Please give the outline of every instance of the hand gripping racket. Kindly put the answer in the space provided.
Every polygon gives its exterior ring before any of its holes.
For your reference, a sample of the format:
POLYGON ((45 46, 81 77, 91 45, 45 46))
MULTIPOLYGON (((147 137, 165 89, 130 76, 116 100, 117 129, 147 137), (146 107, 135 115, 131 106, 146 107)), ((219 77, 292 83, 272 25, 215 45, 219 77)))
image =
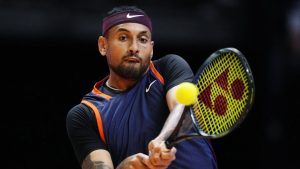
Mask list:
POLYGON ((182 115, 175 129, 166 141, 167 148, 171 148, 179 142, 197 137, 218 138, 225 136, 239 126, 246 116, 253 104, 255 89, 254 81, 251 69, 244 55, 238 50, 234 48, 223 48, 211 54, 202 65, 195 74, 193 82, 197 87, 199 91, 196 102, 190 106, 186 106, 182 115), (193 126, 197 129, 197 133, 187 133, 193 126))

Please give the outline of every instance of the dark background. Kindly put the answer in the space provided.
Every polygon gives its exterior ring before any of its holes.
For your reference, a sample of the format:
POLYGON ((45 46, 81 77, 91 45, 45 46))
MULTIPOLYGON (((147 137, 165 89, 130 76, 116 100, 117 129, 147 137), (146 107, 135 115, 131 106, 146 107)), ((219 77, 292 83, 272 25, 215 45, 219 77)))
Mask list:
POLYGON ((82 96, 90 90, 95 82, 103 78, 108 72, 105 58, 100 56, 97 47, 97 39, 101 31, 101 20, 103 15, 115 5, 126 4, 133 4, 144 9, 152 18, 154 30, 153 34, 155 43, 154 52, 154 59, 169 53, 174 53, 183 56, 190 64, 194 71, 213 52, 220 48, 232 46, 239 49, 247 58, 250 64, 254 75, 256 86, 255 104, 242 125, 232 133, 225 137, 213 141, 220 169, 299 169, 296 125, 299 112, 300 58, 300 0, 287 1, 271 0, 212 0, 192 1, 168 0, 162 1, 156 0, 138 1, 70 0, 0 0, 0 41, 2 98, 1 137, 3 150, 1 168, 33 169, 38 168, 80 168, 76 160, 66 133, 65 122, 66 114, 71 107, 80 102, 82 96))

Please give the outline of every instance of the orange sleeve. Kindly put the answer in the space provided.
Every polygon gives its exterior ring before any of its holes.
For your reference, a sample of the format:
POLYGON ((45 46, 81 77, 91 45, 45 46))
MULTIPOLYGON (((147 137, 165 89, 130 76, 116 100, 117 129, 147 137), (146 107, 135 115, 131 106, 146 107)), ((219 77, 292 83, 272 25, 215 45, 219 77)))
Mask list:
POLYGON ((102 118, 100 114, 100 113, 94 104, 86 100, 82 100, 81 102, 85 104, 92 109, 95 115, 98 129, 100 136, 101 140, 106 144, 106 142, 103 126, 102 118))

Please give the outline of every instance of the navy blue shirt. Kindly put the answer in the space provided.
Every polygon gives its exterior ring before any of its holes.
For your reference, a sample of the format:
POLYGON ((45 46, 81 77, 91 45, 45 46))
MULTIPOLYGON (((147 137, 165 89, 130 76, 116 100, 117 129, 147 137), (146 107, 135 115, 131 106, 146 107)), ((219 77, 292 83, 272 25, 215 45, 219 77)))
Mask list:
MULTIPOLYGON (((92 91, 84 96, 82 102, 70 110, 67 117, 67 124, 68 134, 79 162, 81 164, 84 158, 92 151, 99 149, 105 149, 110 152, 115 167, 128 156, 138 153, 148 154, 148 143, 157 136, 160 132, 166 119, 170 113, 166 101, 166 93, 169 89, 178 84, 185 81, 192 81, 193 73, 188 64, 180 57, 176 55, 168 55, 158 60, 153 61, 150 65, 149 71, 143 76, 141 80, 130 89, 124 92, 118 92, 112 91, 105 86, 106 78, 96 83, 92 91), (100 123, 95 120, 95 114, 98 114, 102 122, 100 123)), ((209 141, 203 138, 199 138, 181 142, 176 146, 177 150, 176 157, 169 168, 179 168, 194 169, 192 168, 216 169, 217 166, 212 148, 209 141)))

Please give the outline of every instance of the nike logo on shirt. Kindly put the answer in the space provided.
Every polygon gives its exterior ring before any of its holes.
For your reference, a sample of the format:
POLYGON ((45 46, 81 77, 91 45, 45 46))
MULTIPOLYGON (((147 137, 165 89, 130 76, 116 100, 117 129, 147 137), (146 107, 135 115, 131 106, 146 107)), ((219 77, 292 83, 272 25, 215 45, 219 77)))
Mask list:
POLYGON ((151 87, 156 81, 155 79, 154 81, 152 81, 149 85, 147 89, 147 86, 145 91, 148 92, 149 92, 149 91, 151 87))
POLYGON ((130 18, 128 19, 133 18, 143 16, 145 15, 130 15, 130 14, 129 12, 126 16, 126 18, 130 18))

